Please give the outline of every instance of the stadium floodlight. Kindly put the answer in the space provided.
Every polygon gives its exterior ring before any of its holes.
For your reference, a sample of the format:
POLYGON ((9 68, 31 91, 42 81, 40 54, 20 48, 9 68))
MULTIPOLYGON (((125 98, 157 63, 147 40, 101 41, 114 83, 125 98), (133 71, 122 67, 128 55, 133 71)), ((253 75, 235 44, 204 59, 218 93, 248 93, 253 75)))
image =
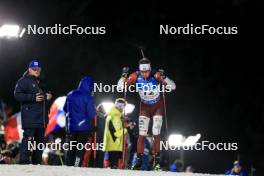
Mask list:
POLYGON ((186 138, 182 145, 185 146, 194 146, 198 141, 201 137, 201 134, 198 134, 194 136, 191 136, 187 137, 187 140, 186 138))
POLYGON ((1 26, 0 29, 0 38, 17 38, 21 37, 20 38, 24 35, 25 31, 25 29, 26 28, 22 29, 17 25, 9 24, 5 24, 1 26))
MULTIPOLYGON (((114 103, 112 102, 103 102, 102 105, 106 113, 108 113, 114 105, 114 103)), ((131 104, 128 103, 125 107, 125 113, 128 114, 132 113, 134 111, 135 107, 135 105, 131 104)))
POLYGON ((170 135, 168 139, 169 145, 174 147, 181 146, 183 142, 184 138, 183 135, 179 134, 174 134, 170 135))
POLYGON ((181 147, 184 146, 194 146, 198 141, 201 137, 201 134, 197 134, 194 136, 188 136, 187 138, 184 136, 180 134, 171 134, 168 139, 169 145, 174 147, 177 146, 181 147))
MULTIPOLYGON (((201 137, 201 134, 197 134, 194 136, 188 136, 187 138, 184 136, 180 134, 171 134, 168 139, 169 146, 172 147, 190 147, 195 145, 201 137)), ((180 159, 182 163, 183 167, 184 166, 185 160, 184 153, 184 149, 179 151, 180 153, 180 159)), ((172 154, 173 156, 173 153, 169 153, 172 154)))

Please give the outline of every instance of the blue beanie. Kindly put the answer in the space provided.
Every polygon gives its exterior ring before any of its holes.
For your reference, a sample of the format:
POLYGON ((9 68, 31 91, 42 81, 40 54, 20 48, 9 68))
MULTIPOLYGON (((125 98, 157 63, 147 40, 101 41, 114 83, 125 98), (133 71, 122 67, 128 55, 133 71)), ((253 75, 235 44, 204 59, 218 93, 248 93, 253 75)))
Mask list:
POLYGON ((170 171, 173 172, 177 172, 177 165, 174 163, 170 165, 170 171))
POLYGON ((35 59, 33 60, 29 63, 28 69, 29 68, 41 68, 41 65, 39 61, 35 59))

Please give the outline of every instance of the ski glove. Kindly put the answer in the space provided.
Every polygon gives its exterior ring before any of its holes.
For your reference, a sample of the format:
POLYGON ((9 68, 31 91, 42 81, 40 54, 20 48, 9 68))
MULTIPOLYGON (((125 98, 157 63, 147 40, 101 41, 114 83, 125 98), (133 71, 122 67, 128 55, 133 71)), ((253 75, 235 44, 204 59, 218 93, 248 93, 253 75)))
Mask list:
POLYGON ((165 79, 166 78, 165 71, 162 69, 157 70, 160 72, 160 75, 162 79, 165 79))
POLYGON ((129 67, 123 67, 122 70, 122 77, 127 78, 129 71, 129 67))

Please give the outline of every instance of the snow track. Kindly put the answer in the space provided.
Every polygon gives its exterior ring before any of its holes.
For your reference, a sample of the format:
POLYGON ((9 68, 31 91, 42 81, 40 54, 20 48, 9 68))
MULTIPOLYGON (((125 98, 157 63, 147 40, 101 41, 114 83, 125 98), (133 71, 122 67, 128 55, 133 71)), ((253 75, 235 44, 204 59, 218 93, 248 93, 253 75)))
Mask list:
POLYGON ((54 166, 34 165, 0 165, 0 176, 210 176, 213 174, 202 174, 180 173, 166 172, 160 171, 162 172, 144 171, 121 170, 110 169, 94 168, 79 168, 63 166, 54 166))

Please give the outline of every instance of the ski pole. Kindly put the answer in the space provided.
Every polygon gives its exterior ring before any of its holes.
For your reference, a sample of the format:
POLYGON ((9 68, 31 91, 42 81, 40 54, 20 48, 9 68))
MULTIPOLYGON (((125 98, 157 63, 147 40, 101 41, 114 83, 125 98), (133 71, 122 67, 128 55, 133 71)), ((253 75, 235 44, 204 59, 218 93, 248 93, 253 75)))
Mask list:
POLYGON ((59 155, 59 157, 62 167, 64 164, 61 153, 57 154, 59 155))
POLYGON ((46 124, 46 101, 44 96, 43 107, 43 118, 44 126, 44 130, 45 132, 46 124))
POLYGON ((167 114, 166 103, 165 94, 163 90, 163 100, 164 112, 165 122, 166 134, 168 137, 168 125, 167 114))
POLYGON ((140 50, 143 58, 145 57, 143 49, 143 47, 139 47, 140 50))
MULTIPOLYGON (((169 134, 168 125, 167 112, 166 105, 166 100, 165 93, 163 90, 162 94, 163 92, 163 104, 164 114, 165 122, 166 134, 167 138, 169 134)), ((168 154, 168 168, 170 165, 170 161, 171 163, 170 158, 170 154, 168 154)))
MULTIPOLYGON (((122 138, 123 136, 123 146, 122 150, 123 148, 122 159, 122 168, 125 169, 125 163, 126 149, 125 134, 124 129, 125 131, 125 120, 126 112, 125 114, 125 109, 124 107, 123 114, 123 120, 122 124, 123 128, 122 130, 123 134, 122 138)), ((126 91, 125 87, 124 88, 124 94, 125 106, 126 108, 126 91)), ((125 81, 124 82, 124 86, 125 86, 125 81)))
MULTIPOLYGON (((97 133, 98 132, 94 131, 94 143, 95 147, 94 151, 93 155, 94 153, 94 166, 96 166, 96 162, 97 152, 97 133)), ((94 125, 96 129, 97 127, 97 116, 95 116, 94 121, 94 125)))

